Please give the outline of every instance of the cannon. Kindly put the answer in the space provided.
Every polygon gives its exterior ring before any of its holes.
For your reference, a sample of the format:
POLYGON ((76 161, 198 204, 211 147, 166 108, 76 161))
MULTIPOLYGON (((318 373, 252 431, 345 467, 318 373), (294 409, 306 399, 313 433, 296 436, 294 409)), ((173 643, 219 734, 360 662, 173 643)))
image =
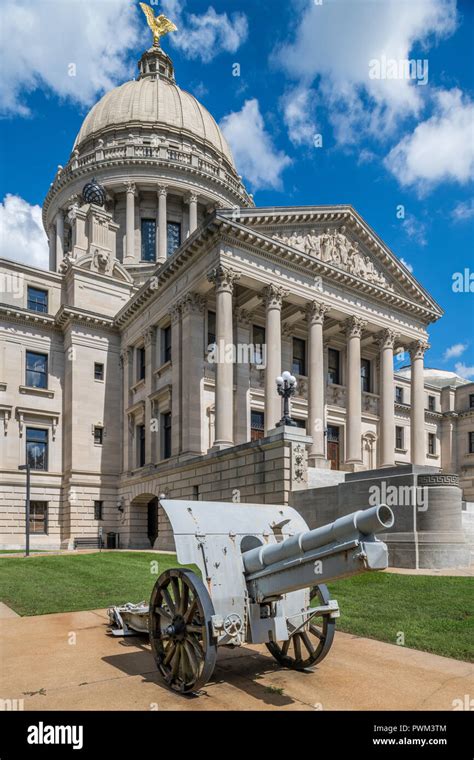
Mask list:
MULTIPOLYGON (((387 567, 388 559, 387 546, 375 536, 393 526, 394 516, 389 506, 381 505, 344 516, 325 526, 310 531, 302 516, 291 507, 268 505, 162 500, 161 504, 171 523, 179 562, 183 565, 197 565, 202 576, 185 567, 167 570, 157 579, 150 598, 148 620, 150 642, 160 678, 167 687, 183 694, 197 692, 211 677, 215 666, 218 647, 263 643, 282 666, 297 670, 305 670, 322 661, 332 645, 339 609, 337 601, 330 598, 325 582, 387 567)), ((126 609, 119 608, 122 612, 120 623, 124 623, 126 609)))

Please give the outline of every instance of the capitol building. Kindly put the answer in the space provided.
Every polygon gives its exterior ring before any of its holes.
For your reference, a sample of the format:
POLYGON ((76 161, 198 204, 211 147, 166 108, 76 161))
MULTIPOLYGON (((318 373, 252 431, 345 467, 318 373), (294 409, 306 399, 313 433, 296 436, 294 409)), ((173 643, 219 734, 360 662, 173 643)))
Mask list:
MULTIPOLYGON (((159 504, 159 497, 264 503, 292 503, 294 493, 332 487, 368 472, 422 472, 428 477, 448 475, 466 502, 474 501, 474 385, 449 372, 429 369, 429 325, 442 317, 443 310, 352 206, 256 207, 234 163, 229 145, 212 116, 194 96, 177 86, 172 60, 156 43, 139 60, 137 78, 109 91, 86 116, 65 166, 58 169, 43 205, 43 223, 49 242, 49 271, 8 260, 0 259, 0 421, 0 548, 24 547, 25 510, 25 462, 31 467, 31 541, 33 548, 70 549, 102 539, 111 546, 142 548, 169 546, 169 526, 159 504), (290 410, 295 426, 277 425, 283 413, 275 379, 288 369, 298 380, 290 410), (405 354, 405 367, 394 373, 394 355, 405 354)), ((448 544, 463 542, 458 521, 448 544)), ((440 516, 438 525, 427 530, 446 531, 440 516)))

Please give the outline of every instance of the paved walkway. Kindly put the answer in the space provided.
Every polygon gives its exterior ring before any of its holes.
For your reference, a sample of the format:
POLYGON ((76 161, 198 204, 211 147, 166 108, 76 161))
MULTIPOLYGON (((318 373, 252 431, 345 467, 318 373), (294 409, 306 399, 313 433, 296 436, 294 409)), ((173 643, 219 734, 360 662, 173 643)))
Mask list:
POLYGON ((248 646, 233 650, 221 649, 213 680, 197 698, 183 698, 161 687, 146 638, 133 637, 122 639, 106 635, 107 619, 105 611, 100 610, 0 620, 1 659, 0 698, 24 699, 24 710, 92 709, 131 710, 334 710, 400 709, 409 710, 451 710, 454 701, 474 692, 474 665, 339 632, 329 656, 311 673, 297 673, 280 668, 263 646, 248 646))

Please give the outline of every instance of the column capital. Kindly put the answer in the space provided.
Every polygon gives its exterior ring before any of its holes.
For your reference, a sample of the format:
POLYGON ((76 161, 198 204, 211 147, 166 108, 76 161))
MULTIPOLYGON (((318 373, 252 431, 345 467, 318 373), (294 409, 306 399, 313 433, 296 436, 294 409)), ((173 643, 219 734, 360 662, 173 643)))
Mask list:
POLYGON ((331 309, 328 305, 320 303, 316 301, 312 301, 306 305, 306 319, 309 325, 313 325, 318 324, 323 325, 326 313, 331 309))
POLYGON ((245 309, 241 308, 237 308, 235 311, 235 317, 237 323, 243 326, 250 326, 252 322, 253 318, 253 313, 245 309))
POLYGON ((375 337, 375 342, 379 349, 381 350, 389 348, 393 349, 398 338, 399 338, 399 334, 389 328, 381 330, 375 337))
POLYGON ((136 195, 137 190, 136 185, 136 184, 130 181, 127 181, 122 184, 124 184, 126 193, 129 194, 136 195))
POLYGON ((270 284, 263 289, 263 298, 267 309, 274 308, 281 309, 282 303, 284 298, 288 295, 289 291, 284 289, 283 287, 272 284, 270 284))
POLYGON ((430 347, 427 341, 421 339, 414 342, 408 347, 411 360, 412 361, 416 359, 423 359, 425 353, 430 347))
POLYGON ((182 316, 184 316, 193 313, 204 313, 206 305, 206 299, 198 293, 192 292, 187 294, 178 302, 180 307, 182 316))
POLYGON ((198 201, 198 195, 192 191, 185 196, 186 203, 197 203, 198 201))
POLYGON ((120 353, 120 363, 122 367, 126 367, 130 363, 132 359, 133 349, 132 347, 127 347, 123 349, 122 349, 120 353))
POLYGON ((347 338, 360 338, 363 330, 367 324, 367 322, 361 318, 353 316, 346 320, 345 325, 345 332, 347 338))
POLYGON ((168 186, 166 185, 158 185, 157 190, 157 191, 158 196, 164 196, 166 197, 168 193, 168 186))
POLYGON ((171 324, 174 325, 178 323, 181 317, 181 303, 182 299, 179 299, 172 304, 169 310, 170 315, 171 319, 171 324))
POLYGON ((156 332, 156 328, 155 326, 151 326, 145 331, 144 336, 144 341, 145 347, 149 347, 152 343, 155 337, 156 332))
POLYGON ((227 292, 232 293, 234 288, 234 283, 241 277, 240 273, 224 265, 220 264, 210 271, 207 276, 208 281, 215 285, 217 292, 227 292))

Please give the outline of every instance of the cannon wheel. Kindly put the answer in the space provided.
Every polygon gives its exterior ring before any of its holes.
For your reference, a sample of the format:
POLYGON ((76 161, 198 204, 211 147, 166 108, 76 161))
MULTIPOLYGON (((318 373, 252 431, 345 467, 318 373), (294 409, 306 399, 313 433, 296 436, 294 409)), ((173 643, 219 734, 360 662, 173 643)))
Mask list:
POLYGON ((151 594, 149 615, 150 643, 161 679, 168 688, 184 694, 196 691, 208 681, 214 670, 217 654, 217 645, 212 633, 212 619, 214 608, 209 594, 200 578, 189 569, 171 569, 164 572, 158 579, 151 594))
MULTIPOLYGON (((288 668, 298 670, 304 670, 313 666, 322 661, 328 653, 333 641, 335 630, 335 618, 330 618, 328 614, 320 615, 321 622, 317 624, 313 622, 317 617, 312 618, 308 626, 296 633, 284 642, 267 642, 266 645, 270 652, 281 665, 288 668)), ((310 599, 312 600, 317 597, 320 605, 327 605, 331 596, 325 584, 311 588, 310 599)))

